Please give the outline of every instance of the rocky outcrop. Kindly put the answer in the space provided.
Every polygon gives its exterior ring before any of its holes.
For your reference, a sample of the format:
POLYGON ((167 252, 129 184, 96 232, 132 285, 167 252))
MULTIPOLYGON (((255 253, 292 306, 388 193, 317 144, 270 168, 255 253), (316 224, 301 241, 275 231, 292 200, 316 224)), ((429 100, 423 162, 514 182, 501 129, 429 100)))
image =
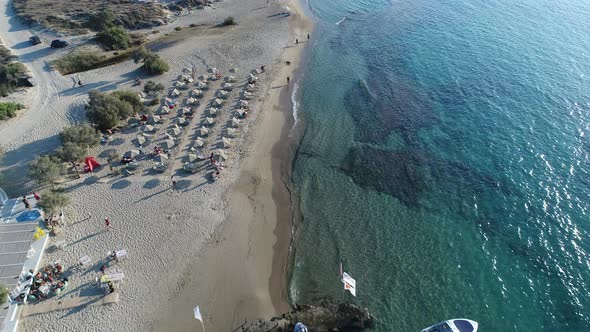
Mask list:
POLYGON ((338 304, 330 303, 324 303, 317 305, 306 305, 296 306, 294 310, 279 317, 275 317, 269 320, 261 320, 253 322, 248 322, 235 329, 234 332, 277 332, 282 331, 287 332, 292 332, 296 323, 299 322, 305 324, 310 332, 347 331, 362 331, 363 329, 372 327, 374 318, 366 308, 362 308, 350 303, 342 303, 338 304))

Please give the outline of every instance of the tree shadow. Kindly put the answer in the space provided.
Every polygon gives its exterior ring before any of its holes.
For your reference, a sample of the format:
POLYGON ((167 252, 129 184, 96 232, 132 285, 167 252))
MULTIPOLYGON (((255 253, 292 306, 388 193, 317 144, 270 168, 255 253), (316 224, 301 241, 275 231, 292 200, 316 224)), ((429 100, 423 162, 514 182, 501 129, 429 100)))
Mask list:
POLYGON ((111 189, 123 189, 128 187, 131 183, 131 181, 124 179, 122 179, 112 184, 111 189))
POLYGON ((125 140, 124 138, 119 137, 114 139, 107 143, 109 144, 107 145, 116 146, 124 144, 125 140))
POLYGON ((100 158, 108 158, 109 155, 113 153, 117 153, 117 150, 115 149, 106 149, 97 156, 100 158))

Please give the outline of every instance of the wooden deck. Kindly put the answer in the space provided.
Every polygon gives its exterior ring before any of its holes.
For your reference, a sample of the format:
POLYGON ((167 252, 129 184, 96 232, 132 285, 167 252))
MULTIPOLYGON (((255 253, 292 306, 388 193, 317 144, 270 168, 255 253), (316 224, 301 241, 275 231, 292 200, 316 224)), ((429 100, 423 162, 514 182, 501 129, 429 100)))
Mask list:
POLYGON ((102 297, 103 296, 94 296, 80 297, 59 301, 42 302, 37 304, 29 305, 24 306, 21 312, 21 317, 25 317, 33 315, 56 311, 69 309, 83 306, 96 305, 102 305, 114 303, 119 303, 119 293, 115 292, 102 297))

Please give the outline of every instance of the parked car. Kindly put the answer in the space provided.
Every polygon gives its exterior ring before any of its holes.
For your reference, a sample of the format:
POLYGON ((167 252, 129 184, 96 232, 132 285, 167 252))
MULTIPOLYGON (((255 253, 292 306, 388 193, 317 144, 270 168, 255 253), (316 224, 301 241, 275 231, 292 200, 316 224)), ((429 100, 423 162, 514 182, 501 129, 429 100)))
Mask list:
POLYGON ((51 42, 51 48, 62 48, 68 46, 68 42, 64 40, 62 40, 56 39, 51 42))
POLYGON ((41 42, 40 38, 38 36, 34 35, 29 38, 30 42, 34 45, 40 44, 41 42))

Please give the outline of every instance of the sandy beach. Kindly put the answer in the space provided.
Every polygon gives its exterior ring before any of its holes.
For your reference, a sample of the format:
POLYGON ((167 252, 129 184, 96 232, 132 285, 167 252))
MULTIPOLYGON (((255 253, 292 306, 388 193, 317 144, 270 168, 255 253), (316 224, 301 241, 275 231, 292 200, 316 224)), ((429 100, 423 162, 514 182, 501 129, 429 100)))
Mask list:
MULTIPOLYGON (((193 330, 198 326, 191 312, 195 305, 201 306, 208 331, 228 331, 244 320, 272 316, 288 309, 284 282, 292 220, 288 192, 283 182, 291 154, 286 149, 291 118, 289 102, 291 87, 286 84, 286 76, 293 78, 311 25, 303 16, 297 4, 280 1, 246 1, 228 0, 175 19, 171 24, 159 28, 160 34, 171 32, 177 26, 193 24, 216 25, 229 15, 235 17, 239 25, 222 29, 212 28, 187 35, 162 46, 158 53, 170 63, 171 71, 153 79, 169 88, 184 68, 195 66, 200 74, 215 66, 224 75, 236 66, 239 87, 252 69, 266 66, 250 104, 251 115, 241 123, 233 145, 225 151, 229 157, 220 179, 211 184, 208 170, 186 175, 181 169, 194 131, 206 116, 206 106, 220 88, 221 81, 212 82, 188 127, 173 150, 171 165, 163 175, 144 172, 127 177, 109 175, 108 167, 62 184, 73 200, 66 210, 66 224, 59 235, 50 241, 64 240, 67 244, 65 250, 46 253, 44 262, 59 260, 66 266, 71 285, 67 291, 50 301, 72 298, 101 296, 96 282, 108 251, 125 248, 130 256, 112 268, 126 275, 119 289, 121 302, 108 306, 86 306, 22 318, 21 331, 34 331, 98 329, 112 331, 149 330, 193 330), (76 268, 79 258, 87 254, 93 263, 81 269, 76 268), (177 190, 171 190, 170 175, 178 176, 177 190), (106 216, 112 220, 113 228, 106 231, 103 221, 106 216), (288 17, 272 16, 285 10, 285 5, 292 14, 288 17), (303 42, 293 45, 296 37, 303 42)), ((8 99, 22 102, 30 108, 16 118, 0 124, 0 137, 8 153, 0 168, 10 181, 7 191, 16 195, 35 187, 26 178, 26 164, 35 157, 58 146, 57 135, 64 126, 84 120, 83 107, 89 90, 139 89, 131 86, 133 78, 141 74, 132 61, 64 77, 47 66, 47 62, 64 54, 65 50, 49 50, 46 45, 16 48, 32 34, 14 18, 8 1, 0 1, 0 27, 0 36, 32 73, 37 83, 33 89, 13 95, 8 99), (86 83, 82 89, 71 85, 78 78, 86 83)), ((136 147, 133 142, 138 131, 130 129, 117 134, 114 140, 90 151, 103 165, 110 150, 121 154, 136 147)), ((208 138, 211 151, 220 145, 239 93, 237 89, 231 92, 225 111, 218 116, 208 138)), ((35 31, 46 42, 54 37, 49 32, 35 31)), ((86 37, 71 38, 71 44, 86 37)), ((140 164, 149 169, 147 159, 140 164)), ((170 118, 162 127, 173 122, 170 118)))

